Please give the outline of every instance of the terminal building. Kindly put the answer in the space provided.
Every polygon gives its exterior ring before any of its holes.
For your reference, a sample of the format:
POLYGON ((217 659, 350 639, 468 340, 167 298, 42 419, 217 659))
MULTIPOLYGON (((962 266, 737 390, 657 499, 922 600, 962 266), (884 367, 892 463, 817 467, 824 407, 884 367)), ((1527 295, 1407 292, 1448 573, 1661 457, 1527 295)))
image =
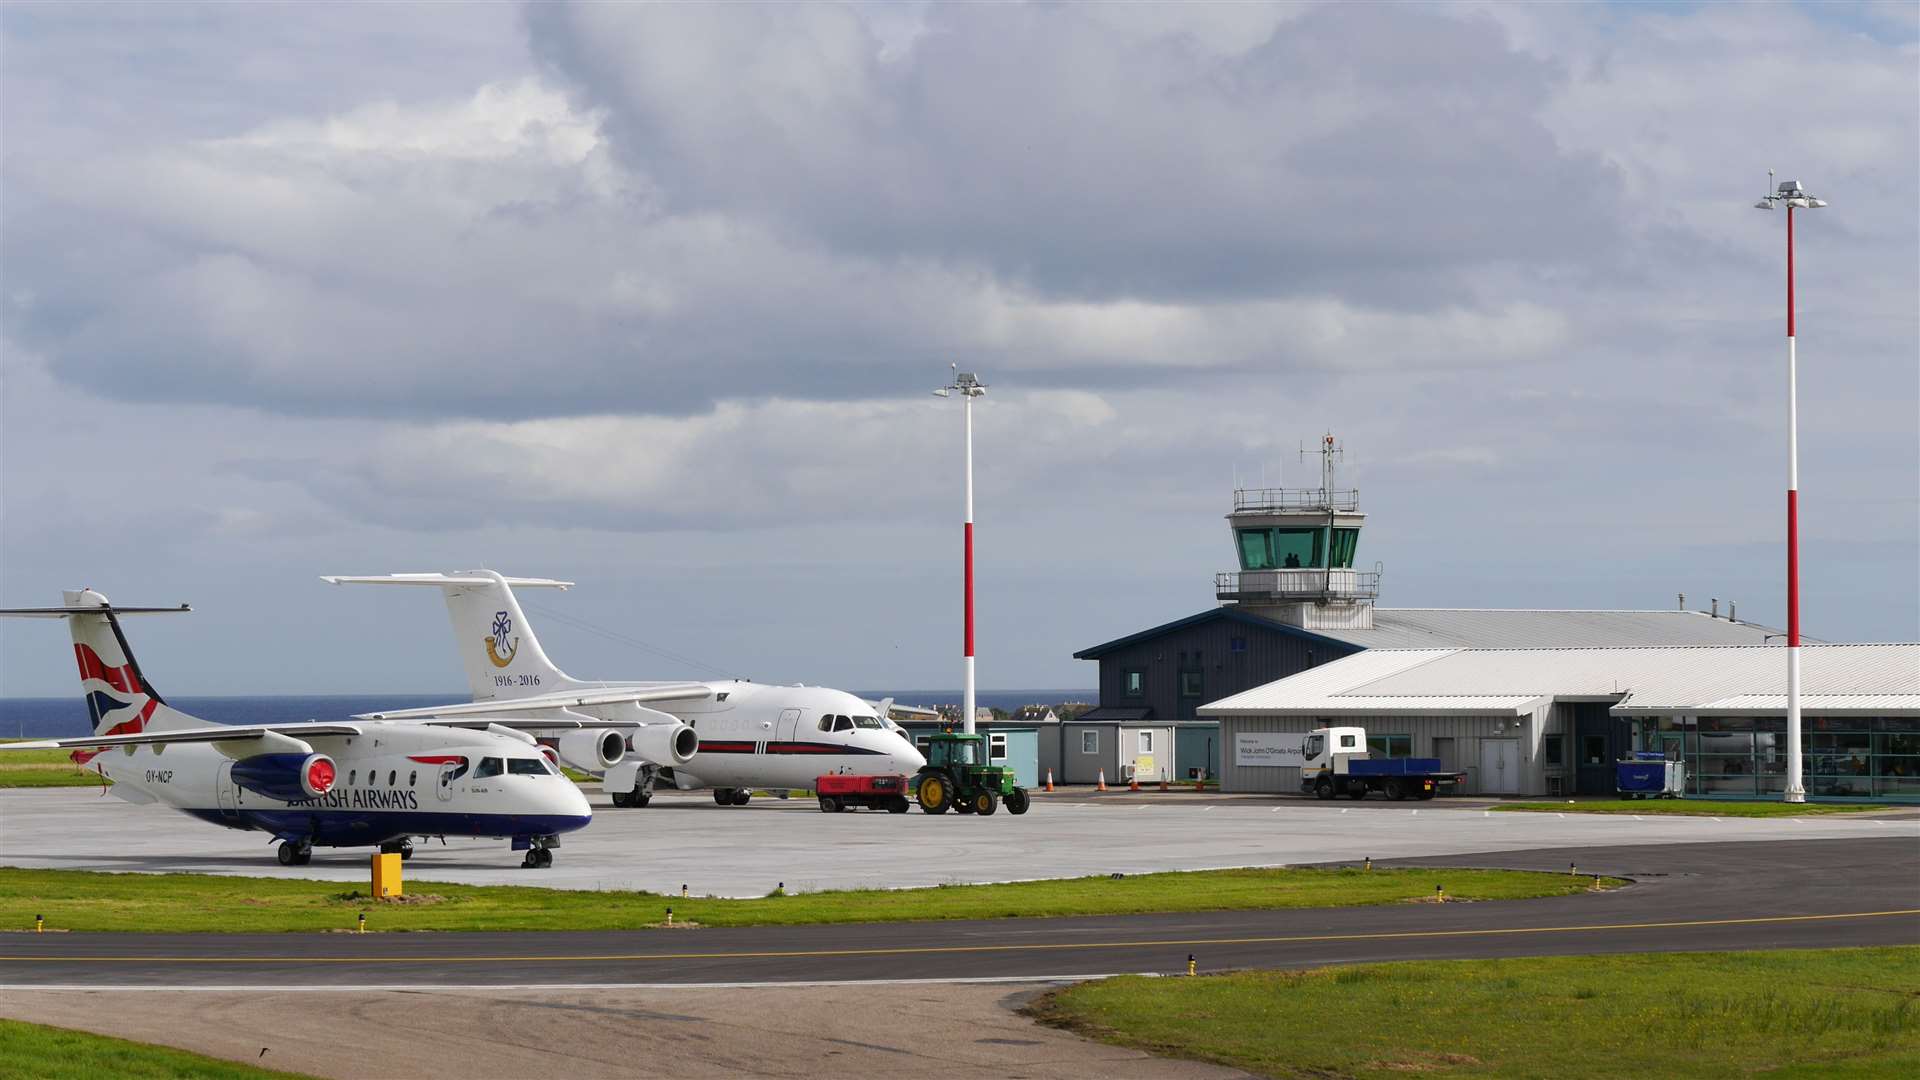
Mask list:
MULTIPOLYGON (((1321 447, 1321 485, 1315 489, 1237 489, 1227 517, 1237 568, 1213 575, 1215 607, 1079 650, 1074 656, 1099 663, 1098 706, 1056 733, 1062 751, 1076 747, 1076 724, 1098 724, 1130 729, 1171 727, 1174 741, 1174 779, 1218 778, 1227 790, 1249 790, 1251 774, 1228 774, 1237 751, 1220 726, 1223 715, 1205 706, 1370 650, 1417 650, 1760 646, 1783 638, 1779 630, 1738 620, 1731 604, 1723 618, 1716 600, 1712 611, 1668 610, 1397 609, 1378 606, 1383 568, 1364 568, 1358 559, 1366 519, 1357 490, 1336 488, 1333 463, 1340 450, 1329 435, 1321 447)), ((1588 711, 1585 730, 1605 729, 1610 754, 1630 747, 1628 729, 1588 711)), ((1592 785, 1569 773, 1570 791, 1585 791, 1592 785)), ((1456 761, 1466 772, 1478 775, 1477 761, 1456 761)), ((1403 740, 1381 749, 1413 753, 1403 740)), ((1265 781, 1251 790, 1281 790, 1265 781)))

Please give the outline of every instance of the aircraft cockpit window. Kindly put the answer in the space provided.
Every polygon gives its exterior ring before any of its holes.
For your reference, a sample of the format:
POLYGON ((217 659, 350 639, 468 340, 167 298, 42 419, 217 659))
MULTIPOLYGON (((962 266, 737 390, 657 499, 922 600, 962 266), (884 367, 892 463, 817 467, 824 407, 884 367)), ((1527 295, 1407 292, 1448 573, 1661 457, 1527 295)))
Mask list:
POLYGON ((818 730, 825 732, 829 732, 833 730, 833 716, 829 714, 823 714, 820 718, 817 724, 818 730))
POLYGON ((493 757, 487 757, 481 759, 473 773, 473 778, 478 779, 502 775, 504 771, 504 766, 501 758, 493 757))
POLYGON ((856 727, 864 729, 879 729, 885 727, 877 717, 869 715, 854 715, 852 719, 856 727))
POLYGON ((849 731, 854 729, 854 724, 853 720, 846 716, 837 714, 834 718, 834 732, 849 731))
POLYGON ((552 770, 544 757, 535 758, 516 758, 507 760, 508 771, 512 775, 526 775, 533 776, 550 775, 552 770))

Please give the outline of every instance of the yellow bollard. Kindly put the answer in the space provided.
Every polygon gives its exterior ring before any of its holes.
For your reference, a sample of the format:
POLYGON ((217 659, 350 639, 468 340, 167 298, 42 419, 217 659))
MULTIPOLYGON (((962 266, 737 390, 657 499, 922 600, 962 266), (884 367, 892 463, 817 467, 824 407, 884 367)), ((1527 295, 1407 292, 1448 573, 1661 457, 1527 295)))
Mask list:
POLYGON ((34 930, 37 934, 43 932, 44 926, 44 914, 36 914, 34 930))
POLYGON ((1197 975, 1197 962, 1194 954, 1189 954, 1188 959, 1188 966, 1187 975, 1190 977, 1197 975))
POLYGON ((684 883, 681 887, 680 894, 681 898, 687 898, 689 894, 688 891, 688 885, 684 883))
POLYGON ((366 931, 366 913, 363 911, 358 914, 357 932, 364 934, 366 931))
POLYGON ((666 907, 666 926, 670 928, 673 924, 673 909, 670 907, 666 907))
POLYGON ((1569 876, 1577 876, 1576 865, 1570 861, 1569 868, 1569 876))
POLYGON ((1369 856, 1364 859, 1363 870, 1371 872, 1371 858, 1369 856))
POLYGON ((1445 903, 1446 899, 1444 892, 1443 885, 1440 884, 1436 884, 1436 894, 1435 892, 1436 901, 1445 903))
POLYGON ((386 899, 398 897, 403 894, 402 876, 402 856, 397 853, 377 853, 372 856, 372 894, 375 899, 386 899))

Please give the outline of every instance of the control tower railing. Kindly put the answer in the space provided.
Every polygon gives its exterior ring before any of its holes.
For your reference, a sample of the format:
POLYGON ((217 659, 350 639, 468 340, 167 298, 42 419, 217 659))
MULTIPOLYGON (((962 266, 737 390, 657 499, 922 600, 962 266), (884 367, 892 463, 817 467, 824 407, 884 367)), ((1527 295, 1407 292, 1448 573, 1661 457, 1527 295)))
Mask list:
POLYGON ((1369 600, 1378 598, 1381 570, 1363 571, 1344 568, 1290 568, 1217 573, 1215 579, 1216 595, 1218 600, 1248 603, 1320 600, 1369 600))
POLYGON ((1321 511, 1357 512, 1358 508, 1358 489, 1329 490, 1325 489, 1295 489, 1263 488, 1259 489, 1236 489, 1234 493, 1234 513, 1308 512, 1321 511))

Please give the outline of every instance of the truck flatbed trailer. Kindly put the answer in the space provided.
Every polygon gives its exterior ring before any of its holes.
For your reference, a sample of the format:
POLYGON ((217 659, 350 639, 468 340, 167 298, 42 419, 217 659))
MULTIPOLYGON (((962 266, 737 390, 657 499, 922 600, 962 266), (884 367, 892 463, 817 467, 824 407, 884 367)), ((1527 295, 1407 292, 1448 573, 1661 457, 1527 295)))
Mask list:
POLYGON ((1391 800, 1431 799, 1448 789, 1465 783, 1465 773, 1445 771, 1440 760, 1432 758, 1371 758, 1366 748, 1364 728, 1328 728, 1309 733, 1304 742, 1301 790, 1325 801, 1342 796, 1357 801, 1377 790, 1391 800))

